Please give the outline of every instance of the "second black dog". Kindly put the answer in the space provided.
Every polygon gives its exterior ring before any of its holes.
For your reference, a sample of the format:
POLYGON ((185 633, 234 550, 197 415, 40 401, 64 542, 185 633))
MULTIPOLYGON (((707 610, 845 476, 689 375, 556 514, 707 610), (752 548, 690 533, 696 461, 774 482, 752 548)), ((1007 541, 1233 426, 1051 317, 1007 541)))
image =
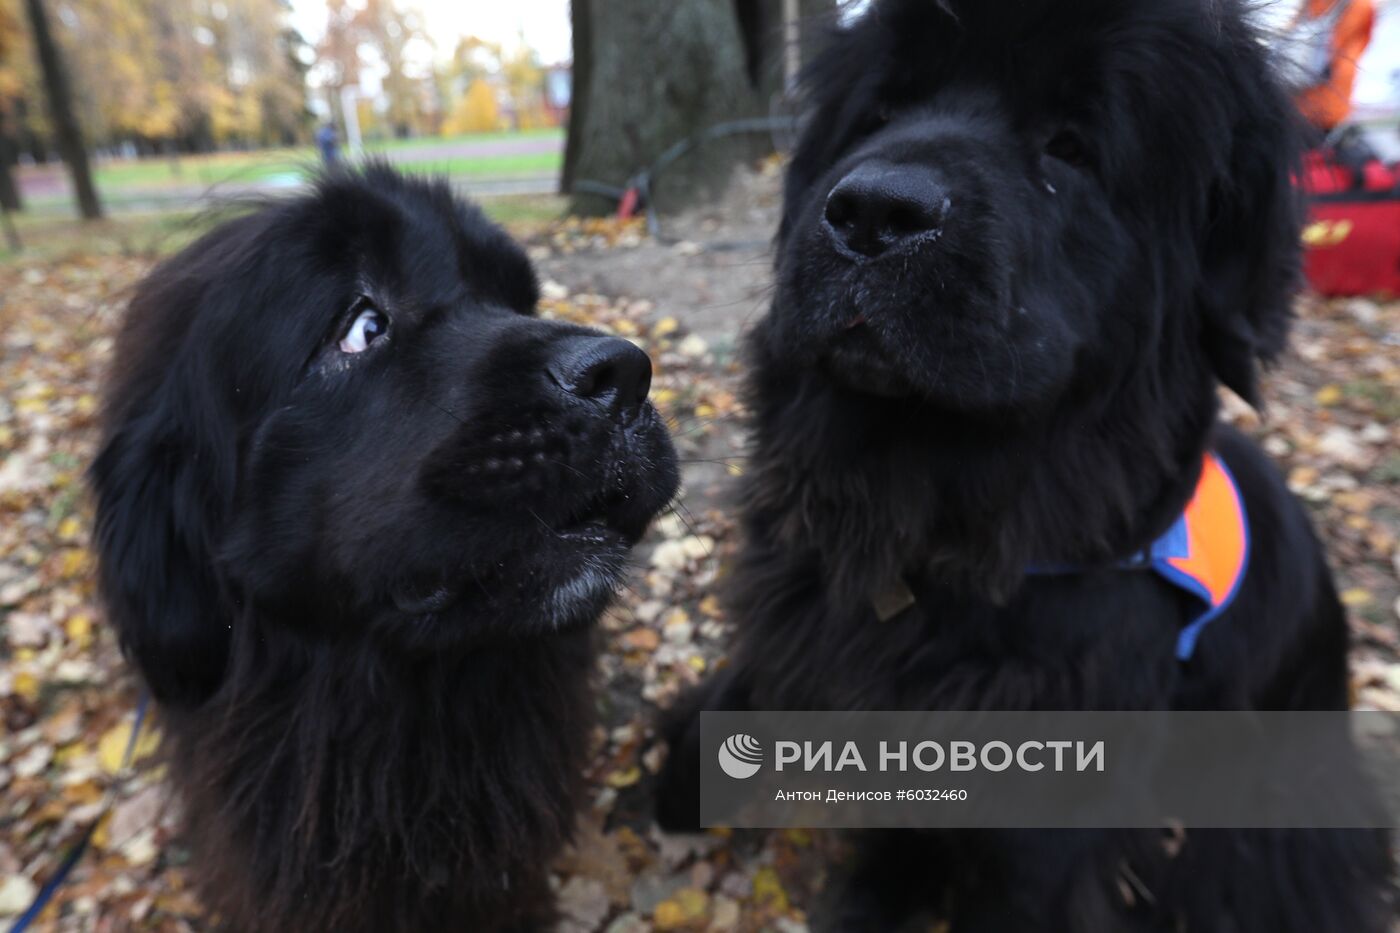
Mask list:
MULTIPOLYGON (((756 441, 744 484, 744 535, 729 597, 738 630, 730 665, 673 721, 659 812, 664 826, 694 825, 699 748, 694 709, 1343 709, 1347 703, 1347 627, 1321 550, 1302 509, 1262 454, 1241 435, 1216 424, 1218 381, 1255 401, 1257 365, 1283 349, 1299 261, 1298 210, 1289 178, 1296 154, 1293 108, 1269 71, 1265 49, 1236 0, 1086 0, 1082 2, 881 0, 843 33, 813 69, 814 114, 788 172, 774 303, 749 348, 756 441), (1207 600, 1162 572, 1124 567, 1185 520, 1192 499, 1221 492, 1247 516, 1205 544, 1235 559, 1207 600)), ((832 926, 856 930, 888 930, 924 910, 944 908, 958 933, 1161 931, 1362 933, 1386 926, 1386 842, 1377 833, 1191 833, 1180 851, 1148 832, 893 834, 871 842, 832 926)))

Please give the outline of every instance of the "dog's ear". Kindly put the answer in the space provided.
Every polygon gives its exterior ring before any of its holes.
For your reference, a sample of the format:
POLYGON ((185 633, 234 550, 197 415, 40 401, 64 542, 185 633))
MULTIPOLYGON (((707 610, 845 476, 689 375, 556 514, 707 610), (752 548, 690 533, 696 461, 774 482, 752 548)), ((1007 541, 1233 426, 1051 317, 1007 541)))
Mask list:
POLYGON ((96 504, 95 540, 101 593, 124 650, 142 674, 156 698, 165 704, 192 705, 206 699, 220 684, 228 655, 232 617, 215 561, 217 527, 232 485, 230 429, 187 346, 201 296, 198 246, 168 262, 143 283, 131 305, 118 343, 116 367, 109 383, 102 445, 89 473, 96 504))
POLYGON ((1248 29, 1242 28, 1239 35, 1225 38, 1227 47, 1218 68, 1233 78, 1229 104, 1233 110, 1228 157, 1210 192, 1208 227, 1203 242, 1200 302, 1205 350, 1218 379, 1252 405, 1258 407, 1257 364, 1270 362, 1284 349, 1292 314, 1292 302, 1300 283, 1302 203, 1293 181, 1299 162, 1300 118, 1273 75, 1262 48, 1248 29))

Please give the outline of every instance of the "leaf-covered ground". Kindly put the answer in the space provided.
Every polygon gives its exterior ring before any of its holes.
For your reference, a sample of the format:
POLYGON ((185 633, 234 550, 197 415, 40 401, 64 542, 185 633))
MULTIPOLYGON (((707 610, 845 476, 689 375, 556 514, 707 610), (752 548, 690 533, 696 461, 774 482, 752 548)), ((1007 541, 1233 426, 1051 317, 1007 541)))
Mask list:
MULTIPOLYGON (((758 177, 719 213, 685 219, 678 244, 651 239, 636 225, 567 222, 523 231, 545 278, 545 313, 590 323, 638 340, 657 361, 654 399, 672 422, 686 467, 686 496, 639 548, 635 578, 618 607, 603 620, 604 643, 592 806, 582 815, 576 846, 557 865, 560 897, 569 931, 716 930, 803 930, 841 847, 833 836, 795 831, 665 838, 650 825, 650 786, 663 755, 649 726, 656 710, 717 662, 726 624, 713 592, 735 541, 724 492, 743 467, 736 334, 763 306, 774 186, 758 177)), ((125 296, 151 262, 141 257, 79 256, 0 264, 0 721, 0 921, 22 910, 84 827, 111 805, 84 860, 43 916, 40 928, 67 930, 202 929, 200 905, 188 888, 189 868, 150 739, 140 744, 136 769, 120 768, 138 694, 95 599, 83 470, 92 452, 99 383, 125 296)), ((1400 711, 1400 303, 1304 301, 1292 353, 1269 378, 1267 420, 1232 402, 1227 411, 1260 438, 1312 509, 1338 571, 1356 638, 1354 690, 1358 704, 1400 711)))

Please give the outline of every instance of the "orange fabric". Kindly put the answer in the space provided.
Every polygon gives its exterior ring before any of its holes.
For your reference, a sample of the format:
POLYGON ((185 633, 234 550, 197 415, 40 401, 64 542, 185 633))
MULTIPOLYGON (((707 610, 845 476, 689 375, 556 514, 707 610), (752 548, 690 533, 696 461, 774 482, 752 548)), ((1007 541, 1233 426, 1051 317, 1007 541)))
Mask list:
POLYGON ((1213 454, 1207 454, 1198 486, 1185 512, 1189 543, 1189 556, 1168 558, 1167 562, 1178 571, 1201 584, 1210 594, 1212 606, 1220 606, 1231 594, 1246 564, 1248 543, 1244 513, 1234 483, 1213 454))
MULTIPOLYGON (((1324 131, 1329 131, 1345 121, 1351 111, 1351 100, 1357 75, 1358 63, 1369 45, 1375 21, 1374 0, 1351 0, 1349 7, 1341 17, 1332 41, 1332 64, 1330 78, 1326 83, 1302 91, 1297 98, 1297 105, 1310 122, 1324 131)), ((1304 15, 1314 18, 1324 15, 1340 0, 1308 0, 1304 15)))

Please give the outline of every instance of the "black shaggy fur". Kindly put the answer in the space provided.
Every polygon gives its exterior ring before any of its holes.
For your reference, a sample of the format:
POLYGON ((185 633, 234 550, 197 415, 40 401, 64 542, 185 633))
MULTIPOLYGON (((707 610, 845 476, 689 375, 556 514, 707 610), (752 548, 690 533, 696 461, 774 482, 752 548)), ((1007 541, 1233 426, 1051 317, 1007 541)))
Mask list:
POLYGON ((157 269, 139 288, 120 336, 100 452, 93 469, 102 591, 124 646, 160 704, 174 786, 182 797, 202 895, 223 926, 236 930, 536 930, 550 927, 549 860, 568 835, 591 723, 592 623, 612 594, 629 548, 676 487, 675 455, 645 395, 651 368, 640 351, 622 341, 535 317, 536 279, 520 248, 443 184, 406 180, 384 167, 325 179, 314 192, 227 223, 157 269), (378 325, 361 352, 347 352, 341 342, 367 313, 378 325))
MULTIPOLYGON (((1341 709, 1347 704, 1346 624, 1321 550, 1303 511, 1265 457, 1245 437, 1217 424, 1217 381, 1256 401, 1256 366, 1283 350, 1299 258, 1298 211, 1290 179, 1296 153, 1294 115, 1238 0, 877 0, 812 68, 813 115, 788 173, 774 304, 749 347, 755 443, 743 490, 745 540, 728 598, 738 627, 730 665, 668 724, 672 755, 661 784, 660 820, 678 828, 696 821, 697 709, 1341 709), (1205 449, 1216 449, 1241 484, 1251 522, 1253 556, 1241 594, 1182 664, 1173 645, 1199 605, 1152 574, 1114 569, 1165 531, 1193 493, 1205 449), (847 178, 897 194, 873 240, 835 192, 847 178), (901 578, 918 599, 913 609, 882 623, 871 600, 901 578), (1078 574, 1027 576, 1035 564, 1077 565, 1078 574)), ((1179 853, 1149 832, 900 833, 872 839, 828 927, 885 931, 929 908, 949 913, 955 933, 1161 931, 1374 933, 1386 927, 1387 847, 1379 833, 1191 833, 1179 853)))

